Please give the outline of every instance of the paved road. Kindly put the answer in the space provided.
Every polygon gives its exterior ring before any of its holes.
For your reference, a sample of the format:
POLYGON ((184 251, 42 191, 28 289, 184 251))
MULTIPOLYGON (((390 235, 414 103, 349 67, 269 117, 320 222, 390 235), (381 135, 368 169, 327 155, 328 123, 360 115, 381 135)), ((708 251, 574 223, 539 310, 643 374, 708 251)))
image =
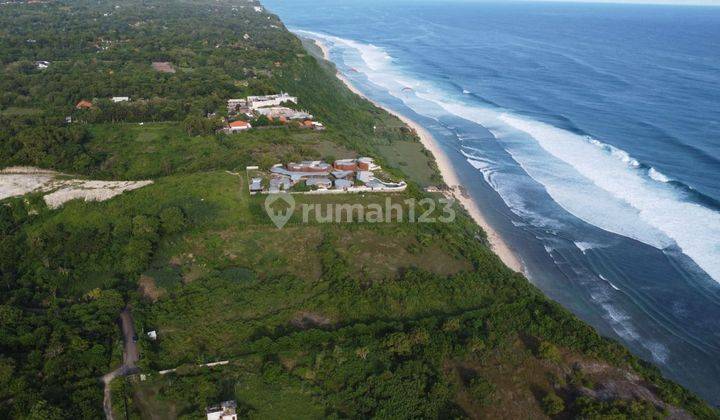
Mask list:
POLYGON ((135 332, 132 317, 129 308, 125 308, 120 315, 121 326, 123 334, 124 347, 123 354, 123 364, 116 370, 105 375, 101 378, 104 384, 104 396, 103 407, 107 420, 113 420, 111 401, 111 393, 110 384, 115 378, 139 372, 136 364, 139 358, 139 354, 136 343, 133 339, 135 332))

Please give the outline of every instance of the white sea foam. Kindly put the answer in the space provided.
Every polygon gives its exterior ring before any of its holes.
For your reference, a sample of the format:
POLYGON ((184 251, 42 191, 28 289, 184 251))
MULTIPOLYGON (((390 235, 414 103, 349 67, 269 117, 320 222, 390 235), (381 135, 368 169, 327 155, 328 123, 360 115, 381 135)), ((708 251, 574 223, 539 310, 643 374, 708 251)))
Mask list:
MULTIPOLYGON (((662 233, 669 239, 673 240, 684 253, 689 256, 713 278, 720 281, 720 213, 696 203, 686 201, 679 192, 662 182, 647 179, 634 169, 638 166, 635 160, 619 149, 613 148, 607 153, 608 147, 598 147, 598 141, 587 142, 583 137, 549 125, 504 113, 499 119, 529 135, 548 153, 569 165, 583 177, 610 195, 613 200, 628 206, 636 212, 635 220, 625 220, 624 224, 639 222, 662 233)), ((584 218, 591 223, 664 249, 666 244, 649 239, 647 235, 634 229, 613 229, 608 222, 615 214, 594 213, 584 218)), ((596 197, 587 196, 585 205, 592 208, 596 197)))
POLYGON ((643 338, 638 332, 636 328, 632 325, 630 316, 616 307, 612 305, 606 300, 601 298, 602 303, 601 305, 607 314, 607 319, 616 333, 621 337, 628 341, 633 341, 640 344, 644 348, 649 351, 652 357, 656 363, 663 364, 667 362, 669 355, 669 351, 667 347, 660 343, 643 338))
POLYGON ((587 253, 588 250, 603 247, 600 245, 595 243, 583 241, 578 241, 574 242, 574 244, 583 254, 587 253))
POLYGON ((617 291, 620 291, 621 289, 614 285, 614 284, 601 274, 599 274, 599 277, 603 280, 607 282, 611 287, 617 291))
POLYGON ((666 183, 670 181, 670 178, 663 174, 654 168, 652 166, 648 171, 648 176, 654 180, 659 182, 666 183))
POLYGON ((489 170, 490 168, 490 163, 489 163, 485 161, 477 160, 477 158, 467 158, 469 159, 465 159, 475 168, 481 170, 489 170))
MULTIPOLYGON (((533 179, 541 184, 556 203, 577 217, 602 229, 638 240, 652 246, 663 249, 676 245, 708 274, 720 283, 720 213, 696 203, 687 201, 681 193, 675 190, 666 177, 653 168, 647 172, 641 171, 639 162, 624 151, 595 139, 511 113, 468 102, 463 95, 441 90, 427 82, 418 80, 404 73, 394 64, 391 56, 382 48, 323 34, 305 32, 305 34, 336 46, 375 85, 385 90, 419 113, 432 118, 438 118, 445 114, 451 114, 485 126, 496 136, 513 158, 533 179), (405 87, 413 87, 412 93, 402 92, 405 87)), ((514 212, 528 217, 528 209, 522 208, 524 200, 512 191, 512 186, 503 185, 498 173, 493 179, 495 188, 514 212)))

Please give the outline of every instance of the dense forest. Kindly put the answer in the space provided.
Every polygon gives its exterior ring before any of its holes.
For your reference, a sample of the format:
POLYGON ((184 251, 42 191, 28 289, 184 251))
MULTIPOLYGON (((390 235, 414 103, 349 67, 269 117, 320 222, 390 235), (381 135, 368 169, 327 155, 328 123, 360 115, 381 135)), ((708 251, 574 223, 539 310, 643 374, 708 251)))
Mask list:
MULTIPOLYGON (((454 223, 304 224, 294 217, 284 230, 277 230, 265 214, 262 197, 248 195, 244 167, 293 160, 371 155, 392 174, 409 182, 408 191, 392 196, 397 201, 435 197, 422 189, 441 182, 432 160, 413 133, 398 120, 348 91, 333 75, 334 69, 287 31, 280 20, 253 1, 70 1, 0 3, 0 166, 31 165, 89 179, 152 179, 154 184, 103 202, 72 201, 57 209, 48 208, 40 191, 0 202, 0 418, 95 419, 103 417, 103 388, 99 378, 122 363, 122 339, 117 319, 123 307, 133 312, 140 350, 140 374, 114 380, 112 398, 116 418, 200 418, 208 405, 236 399, 240 417, 272 418, 323 417, 462 418, 466 417, 661 418, 669 416, 720 417, 714 409, 581 321, 545 297, 522 276, 507 269, 489 249, 483 232, 462 212, 454 223), (321 133, 284 126, 232 135, 214 132, 227 99, 286 90, 329 128, 321 133), (222 360, 229 364, 211 368, 197 366, 222 360), (92 102, 92 108, 77 109, 81 100, 92 102), (111 102, 116 95, 131 98, 126 102, 111 102), (160 72, 153 63, 171 63, 160 72), (149 330, 157 331, 157 340, 148 339, 149 330)), ((385 196, 370 194, 331 199, 349 203, 384 203, 385 196)))

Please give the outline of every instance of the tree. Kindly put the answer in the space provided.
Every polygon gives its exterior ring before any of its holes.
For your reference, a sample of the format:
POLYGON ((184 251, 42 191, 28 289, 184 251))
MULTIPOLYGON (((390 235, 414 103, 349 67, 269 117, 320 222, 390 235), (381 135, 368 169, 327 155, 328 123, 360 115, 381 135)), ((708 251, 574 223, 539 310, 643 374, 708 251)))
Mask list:
POLYGON ((188 135, 192 136, 196 136, 213 134, 221 125, 220 121, 215 118, 207 118, 190 114, 183 122, 183 126, 188 135))
POLYGON ((178 233, 184 230, 187 224, 186 217, 180 208, 176 207, 169 207, 162 210, 159 216, 160 218, 161 228, 164 234, 173 234, 178 233))
POLYGON ((563 400, 558 395, 551 391, 542 399, 542 406, 545 413, 549 416, 554 416, 560 413, 565 410, 565 404, 563 400))
POLYGON ((495 391, 495 386, 484 378, 477 376, 470 380, 468 390, 470 394, 477 403, 481 405, 485 405, 489 403, 493 396, 495 391))
POLYGON ((552 361, 557 362, 561 361, 561 356, 560 352, 556 346, 548 342, 544 341, 540 343, 538 349, 538 353, 541 358, 552 361))

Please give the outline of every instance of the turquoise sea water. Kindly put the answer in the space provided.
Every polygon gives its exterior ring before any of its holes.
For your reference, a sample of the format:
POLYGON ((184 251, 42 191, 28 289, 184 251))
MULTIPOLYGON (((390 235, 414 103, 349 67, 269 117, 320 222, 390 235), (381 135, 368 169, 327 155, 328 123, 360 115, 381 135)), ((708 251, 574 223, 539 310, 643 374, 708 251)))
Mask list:
POLYGON ((325 42, 340 71, 368 96, 419 121, 436 136, 470 194, 524 262, 529 278, 544 292, 611 337, 619 339, 638 355, 659 365, 664 372, 713 403, 720 405, 720 8, 697 7, 447 1, 407 1, 271 0, 264 2, 298 34, 325 42))

